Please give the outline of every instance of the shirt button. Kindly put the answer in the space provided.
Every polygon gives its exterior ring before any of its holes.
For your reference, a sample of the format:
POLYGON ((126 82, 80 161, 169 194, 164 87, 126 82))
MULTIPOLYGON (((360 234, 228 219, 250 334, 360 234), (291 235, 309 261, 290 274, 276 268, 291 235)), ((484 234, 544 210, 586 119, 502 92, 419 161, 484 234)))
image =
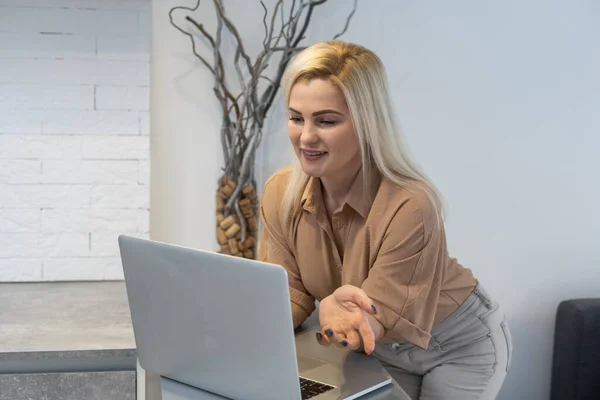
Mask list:
POLYGON ((335 219, 337 220, 334 220, 334 226, 336 230, 342 229, 344 225, 343 221, 339 220, 335 219))
POLYGON ((398 343, 393 343, 391 346, 393 350, 398 350, 400 346, 400 344, 398 343))

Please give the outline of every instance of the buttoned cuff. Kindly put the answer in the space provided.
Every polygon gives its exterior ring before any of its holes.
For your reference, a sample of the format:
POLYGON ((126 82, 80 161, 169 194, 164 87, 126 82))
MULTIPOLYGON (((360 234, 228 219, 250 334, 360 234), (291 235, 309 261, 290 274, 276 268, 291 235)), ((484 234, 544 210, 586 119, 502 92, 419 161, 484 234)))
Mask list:
POLYGON ((294 329, 295 329, 299 326, 308 318, 309 314, 302 308, 296 304, 292 302, 291 304, 292 314, 294 329))
POLYGON ((292 307, 292 314, 295 328, 297 327, 308 318, 316 308, 314 298, 294 288, 290 287, 290 296, 292 307))
POLYGON ((388 308, 379 302, 373 301, 377 308, 377 312, 374 316, 384 328, 385 331, 381 343, 391 343, 401 341, 408 341, 423 349, 427 349, 431 338, 431 334, 423 330, 392 310, 388 308))
POLYGON ((290 287, 290 298, 292 303, 294 303, 306 311, 309 316, 314 310, 315 308, 315 300, 312 296, 308 295, 297 289, 290 287))

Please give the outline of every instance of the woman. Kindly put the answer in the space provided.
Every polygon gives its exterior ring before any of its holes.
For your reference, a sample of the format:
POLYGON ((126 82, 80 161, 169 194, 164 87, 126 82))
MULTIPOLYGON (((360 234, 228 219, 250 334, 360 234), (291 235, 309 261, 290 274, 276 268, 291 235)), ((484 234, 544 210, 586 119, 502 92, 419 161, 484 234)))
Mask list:
POLYGON ((382 63, 374 53, 358 45, 337 41, 316 43, 297 55, 289 65, 283 79, 283 91, 289 114, 288 134, 297 157, 295 165, 277 172, 265 183, 261 206, 263 230, 259 254, 260 260, 282 265, 288 273, 294 327, 298 327, 315 309, 315 299, 320 301, 319 314, 321 329, 316 338, 324 346, 334 344, 375 355, 412 399, 492 399, 497 395, 508 369, 512 348, 504 316, 470 272, 447 254, 440 197, 427 179, 408 158, 400 142, 382 63))

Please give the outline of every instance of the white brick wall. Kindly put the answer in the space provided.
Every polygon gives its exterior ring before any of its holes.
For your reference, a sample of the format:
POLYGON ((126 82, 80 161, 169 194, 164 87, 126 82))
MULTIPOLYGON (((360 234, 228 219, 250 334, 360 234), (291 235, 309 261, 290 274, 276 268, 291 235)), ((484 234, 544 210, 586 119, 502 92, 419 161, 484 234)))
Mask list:
POLYGON ((151 0, 0 0, 0 281, 114 280, 123 278, 116 237, 121 233, 139 237, 149 237, 149 64, 151 0))

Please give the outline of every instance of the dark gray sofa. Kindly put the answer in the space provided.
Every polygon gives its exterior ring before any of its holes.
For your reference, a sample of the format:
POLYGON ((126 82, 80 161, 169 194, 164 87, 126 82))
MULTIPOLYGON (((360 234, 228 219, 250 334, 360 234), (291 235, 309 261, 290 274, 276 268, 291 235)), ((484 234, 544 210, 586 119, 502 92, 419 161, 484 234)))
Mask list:
POLYGON ((551 389, 551 400, 600 400, 600 298, 596 299, 578 299, 563 301, 558 307, 556 320, 551 389))

